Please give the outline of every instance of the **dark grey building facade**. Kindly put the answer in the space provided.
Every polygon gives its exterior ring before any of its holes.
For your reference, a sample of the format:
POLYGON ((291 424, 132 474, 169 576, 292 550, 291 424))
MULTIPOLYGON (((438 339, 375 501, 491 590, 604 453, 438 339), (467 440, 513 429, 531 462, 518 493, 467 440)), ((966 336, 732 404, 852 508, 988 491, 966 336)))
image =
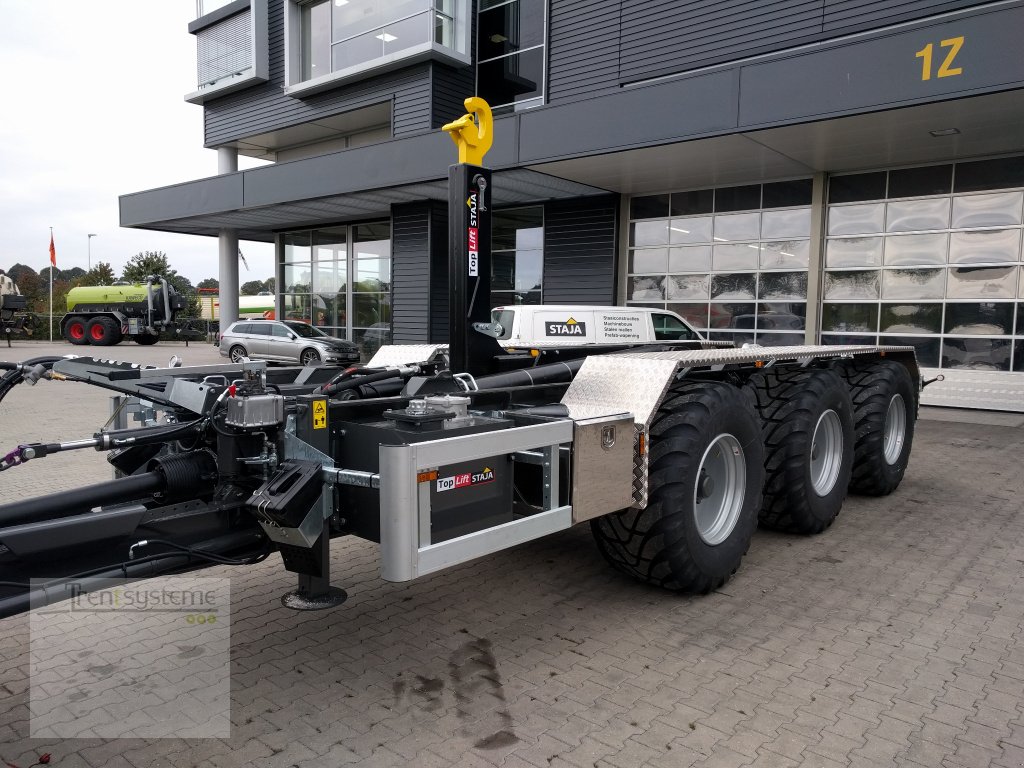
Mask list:
POLYGON ((494 302, 634 304, 674 309, 714 338, 763 344, 807 342, 913 344, 926 370, 943 372, 948 381, 927 390, 933 402, 1024 410, 1024 61, 1019 44, 1024 2, 844 0, 377 0, 207 0, 189 29, 198 39, 198 87, 186 97, 204 109, 205 146, 220 150, 221 175, 121 197, 121 225, 219 237, 223 255, 237 238, 276 243, 280 315, 304 319, 363 344, 445 341, 447 317, 447 170, 456 153, 439 126, 462 114, 466 96, 482 95, 495 109, 495 141, 486 163, 494 168, 494 302), (266 158, 270 165, 234 172, 236 154, 266 158))

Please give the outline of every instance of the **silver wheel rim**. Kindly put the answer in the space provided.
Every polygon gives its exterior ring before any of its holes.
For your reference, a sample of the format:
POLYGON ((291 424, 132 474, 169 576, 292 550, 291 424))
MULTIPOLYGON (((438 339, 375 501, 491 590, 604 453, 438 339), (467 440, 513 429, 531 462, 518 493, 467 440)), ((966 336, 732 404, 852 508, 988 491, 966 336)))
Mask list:
POLYGON ((892 465, 896 463, 902 453, 905 440, 906 428, 906 405, 901 395, 897 394, 890 401, 885 420, 883 436, 883 443, 884 457, 887 464, 892 465))
POLYGON ((816 494, 823 497, 829 494, 835 486, 841 470, 843 454, 843 442, 842 425, 838 414, 833 410, 827 410, 820 417, 816 425, 811 442, 810 471, 812 486, 816 494))
POLYGON ((300 358, 300 362, 304 365, 308 365, 312 362, 320 360, 317 353, 311 351, 307 351, 302 354, 300 358))
POLYGON ((720 544, 730 536, 738 521, 742 510, 746 486, 746 470, 743 450, 738 440, 730 434, 720 434, 709 444, 700 461, 694 493, 694 511, 697 530, 703 541, 710 545, 720 544))
POLYGON ((231 351, 231 358, 233 362, 238 362, 245 357, 244 351, 237 349, 231 351))

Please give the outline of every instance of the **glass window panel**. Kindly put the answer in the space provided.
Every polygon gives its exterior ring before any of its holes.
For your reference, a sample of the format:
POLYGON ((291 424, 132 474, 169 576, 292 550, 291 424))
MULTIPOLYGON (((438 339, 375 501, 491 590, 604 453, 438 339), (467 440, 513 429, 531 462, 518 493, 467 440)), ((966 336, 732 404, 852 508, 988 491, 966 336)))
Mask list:
POLYGON ((952 228, 958 228, 1015 225, 1019 225, 1022 220, 1022 202, 1024 202, 1024 192, 1011 192, 998 194, 957 196, 953 199, 952 228))
POLYGON ((669 252, 669 272, 705 271, 711 269, 711 246, 703 245, 672 248, 669 252))
POLYGON ((943 306, 937 302, 936 304, 882 304, 879 330, 884 333, 923 334, 933 333, 938 335, 941 331, 943 306))
POLYGON ((390 290, 390 259, 361 259, 354 262, 354 273, 353 291, 362 292, 381 292, 390 290))
POLYGON ((761 268, 766 269, 808 268, 810 244, 808 240, 798 240, 795 241, 765 242, 761 244, 761 268))
POLYGON ((1018 268, 1014 267, 964 267, 948 269, 947 298, 1014 298, 1017 287, 1018 268))
POLYGON ((700 303, 671 303, 667 305, 667 309, 681 316, 693 327, 702 331, 708 328, 708 305, 705 301, 700 303))
POLYGON ((949 194, 952 184, 952 164, 932 166, 894 170, 889 172, 888 198, 910 197, 941 194, 949 194))
MULTIPOLYGON (((710 327, 720 329, 744 327, 748 322, 749 317, 752 321, 756 315, 756 305, 752 303, 713 303, 709 305, 710 327)), ((753 324, 746 327, 754 328, 753 324)))
POLYGON ((888 336, 880 338, 880 343, 887 345, 900 346, 911 346, 915 348, 918 364, 924 367, 939 367, 941 340, 936 337, 921 337, 888 336))
POLYGON ((886 195, 886 171, 834 176, 829 179, 829 203, 844 203, 883 199, 886 195))
POLYGON ((824 298, 829 299, 877 299, 879 295, 879 273, 876 269, 869 271, 827 272, 824 281, 824 298))
POLYGON ((760 213, 751 213, 720 215, 714 216, 714 242, 720 242, 751 240, 757 240, 759 236, 759 223, 760 213))
POLYGON ((345 261, 347 257, 347 228, 336 228, 317 230, 312 233, 314 261, 318 262, 345 261))
POLYGON ((630 200, 630 219, 665 218, 669 217, 669 201, 670 197, 667 193, 662 195, 657 195, 633 197, 630 200))
POLYGON ((491 303, 492 307, 515 305, 536 305, 541 303, 541 291, 521 292, 514 292, 496 291, 492 293, 491 303))
POLYGON ((390 295, 382 293, 361 293, 352 295, 352 327, 368 328, 379 323, 390 323, 390 295))
POLYGON ((397 21, 383 28, 370 33, 383 42, 383 54, 387 56, 417 46, 421 46, 432 39, 435 14, 428 11, 415 16, 397 21))
POLYGON ((707 216, 673 219, 670 224, 670 239, 673 244, 680 243, 712 243, 712 216, 707 216))
POLYGON ((739 334, 735 332, 725 331, 711 331, 706 334, 708 341, 724 342, 738 346, 747 341, 752 334, 739 334), (748 338, 738 342, 737 336, 747 335, 748 338))
POLYGON ((515 251, 497 251, 492 254, 492 290, 514 290, 515 284, 515 260, 516 256, 515 251))
POLYGON ((283 288, 284 292, 295 293, 310 292, 312 289, 312 268, 310 263, 304 264, 284 264, 284 284, 283 288))
POLYGON ((346 287, 346 263, 342 262, 330 262, 318 264, 316 268, 314 283, 312 287, 313 292, 320 293, 336 293, 340 290, 344 291, 346 287))
POLYGON ((891 202, 887 204, 887 232, 939 229, 946 229, 949 225, 950 201, 947 197, 927 200, 914 200, 891 202))
POLYGON ((307 262, 311 261, 311 234, 308 230, 304 232, 298 232, 286 233, 282 236, 284 249, 284 254, 283 259, 285 263, 303 262, 307 262))
POLYGON ((881 203, 830 207, 828 213, 828 235, 849 235, 875 233, 883 232, 884 226, 885 204, 881 203))
POLYGON ((883 238, 879 237, 869 238, 837 238, 827 240, 826 249, 826 265, 831 268, 854 266, 858 267, 867 266, 879 266, 882 261, 883 238))
POLYGON ((853 335, 843 335, 829 334, 827 335, 822 335, 822 343, 826 345, 875 345, 877 336, 853 335))
POLYGON ((947 303, 945 311, 945 332, 949 334, 964 335, 1009 335, 1011 331, 1014 305, 1010 303, 985 302, 981 303, 947 303))
POLYGON ((672 275, 667 277, 667 300, 672 301, 683 301, 697 299, 707 300, 709 296, 709 288, 711 279, 709 275, 672 275))
POLYGON ((667 244, 669 240, 669 221, 643 221, 630 224, 630 246, 650 246, 667 244))
POLYGON ((330 19, 331 7, 329 2, 322 2, 312 5, 303 6, 301 13, 302 33, 301 37, 302 61, 302 75, 304 80, 322 76, 330 73, 331 50, 330 45, 330 19))
POLYGON ((526 208, 508 209, 495 212, 492 221, 492 250, 500 250, 522 248, 533 248, 538 249, 543 247, 543 209, 540 205, 526 208))
POLYGON ((725 212, 757 209, 761 208, 761 185, 746 185, 742 186, 716 188, 715 193, 715 199, 714 203, 716 212, 725 212))
POLYGON ((946 279, 945 269, 890 269, 882 271, 882 297, 890 299, 943 299, 946 279))
POLYGON ((375 0, 350 0, 344 3, 333 3, 331 18, 333 40, 338 41, 373 30, 395 20, 413 15, 431 8, 431 0, 392 0, 386 3, 382 3, 375 0))
POLYGON ((885 238, 885 263, 889 265, 914 265, 945 264, 948 241, 948 235, 944 233, 934 233, 932 234, 920 234, 892 236, 885 238))
POLYGON ((1022 266, 1020 272, 1018 284, 1018 297, 1024 298, 1024 266, 1022 266))
POLYGON ((481 60, 503 55, 544 43, 544 8, 542 0, 514 0, 508 4, 480 12, 478 16, 478 58, 481 60))
POLYGON ((946 339, 942 341, 942 368, 960 368, 976 370, 1003 371, 1010 371, 1011 345, 1010 340, 984 339, 946 339))
POLYGON ((671 216, 677 216, 711 213, 713 211, 714 189, 704 189, 671 194, 671 216))
POLYGON ((768 183, 763 185, 763 208, 768 208, 811 205, 813 183, 811 179, 799 179, 785 182, 768 183))
POLYGON ((357 66, 384 56, 384 41, 379 37, 385 33, 381 32, 370 31, 342 42, 334 44, 331 49, 331 62, 333 71, 338 71, 357 66))
POLYGON ((811 212, 809 208, 799 209, 772 211, 766 211, 762 213, 761 234, 762 239, 809 238, 811 226, 811 212))
POLYGON ((756 275, 752 273, 731 274, 713 275, 711 285, 711 295, 713 299, 737 299, 742 300, 755 298, 756 275))
POLYGON ((1014 342, 1013 363, 1013 370, 1016 372, 1024 372, 1024 340, 1018 340, 1014 342))
POLYGON ((1024 156, 958 163, 955 170, 954 192, 966 192, 1015 187, 1024 187, 1024 156))
POLYGON ((664 300, 665 294, 665 277, 658 277, 650 276, 648 277, 632 277, 629 281, 629 299, 635 301, 664 300))
POLYGON ((454 40, 454 23, 451 16, 441 13, 434 13, 434 42, 445 47, 451 48, 455 48, 456 44, 454 40))
POLYGON ((1024 337, 1024 304, 1017 304, 1016 334, 1024 337))
MULTIPOLYGON (((655 273, 661 274, 667 272, 668 262, 668 250, 664 248, 650 248, 648 249, 638 249, 630 251, 629 271, 634 274, 655 273)), ((496 253, 493 258, 498 258, 496 253)))
POLYGON ((345 291, 329 294, 318 294, 313 297, 313 301, 316 311, 313 320, 314 324, 322 326, 344 326, 347 320, 346 311, 346 300, 345 291))
POLYGON ((803 345, 805 338, 804 330, 805 326, 806 305, 802 303, 790 304, 759 304, 758 309, 756 342, 762 345, 769 346, 803 345))
POLYGON ((837 304, 827 303, 823 305, 822 324, 822 330, 827 331, 853 333, 876 332, 878 328, 878 305, 874 303, 856 304, 837 304))
POLYGON ((310 322, 311 318, 311 308, 312 300, 311 296, 307 294, 297 295, 291 295, 285 294, 282 298, 282 302, 284 315, 284 319, 289 320, 299 320, 310 322))
POLYGON ((544 46, 487 62, 478 63, 477 78, 479 95, 493 105, 498 106, 542 96, 545 54, 544 46))
POLYGON ((758 286, 758 300, 805 299, 807 294, 807 272, 778 272, 776 273, 763 273, 759 275, 758 286))
POLYGON ((1016 262, 1020 260, 1020 230, 1014 229, 969 232, 951 232, 949 259, 950 263, 987 263, 1016 262))
POLYGON ((522 292, 537 291, 541 290, 543 266, 543 252, 538 250, 522 250, 516 252, 516 265, 515 284, 516 290, 522 292))
POLYGON ((736 244, 718 245, 714 246, 713 263, 715 271, 746 270, 756 269, 758 265, 760 249, 759 245, 754 243, 736 244))

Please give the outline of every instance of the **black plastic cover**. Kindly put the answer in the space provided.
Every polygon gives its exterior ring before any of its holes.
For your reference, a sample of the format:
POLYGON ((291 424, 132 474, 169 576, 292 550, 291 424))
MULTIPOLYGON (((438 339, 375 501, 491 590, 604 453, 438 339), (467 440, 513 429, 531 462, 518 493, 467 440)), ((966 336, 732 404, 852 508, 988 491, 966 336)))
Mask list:
POLYGON ((247 504, 258 516, 283 527, 295 528, 300 525, 322 492, 323 486, 320 464, 312 461, 296 460, 285 460, 272 477, 251 495, 247 504))

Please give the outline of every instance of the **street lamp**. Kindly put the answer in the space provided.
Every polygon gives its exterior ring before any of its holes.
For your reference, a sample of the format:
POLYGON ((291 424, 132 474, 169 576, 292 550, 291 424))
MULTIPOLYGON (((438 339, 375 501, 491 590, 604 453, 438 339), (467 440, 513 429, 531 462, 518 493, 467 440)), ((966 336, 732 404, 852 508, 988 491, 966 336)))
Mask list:
POLYGON ((91 239, 98 235, 94 233, 87 234, 87 271, 91 271, 91 239))

